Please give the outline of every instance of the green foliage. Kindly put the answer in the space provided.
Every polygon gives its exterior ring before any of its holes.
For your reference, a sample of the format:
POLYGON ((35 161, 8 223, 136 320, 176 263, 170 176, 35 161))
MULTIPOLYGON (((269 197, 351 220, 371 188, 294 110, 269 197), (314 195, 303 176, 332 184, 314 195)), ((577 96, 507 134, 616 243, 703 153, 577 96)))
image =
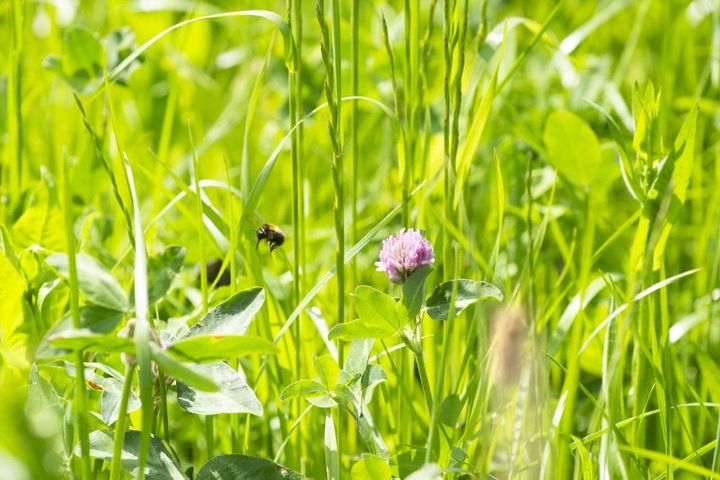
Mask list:
MULTIPOLYGON (((127 295, 114 277, 95 259, 89 256, 81 254, 77 256, 78 279, 80 292, 93 304, 113 310, 124 312, 128 310, 129 306, 127 295)), ((67 278, 69 274, 67 255, 59 253, 46 257, 46 263, 55 270, 63 277, 67 278)))
POLYGON ((199 471, 196 480, 303 480, 303 476, 271 461, 261 458, 243 455, 222 455, 212 459, 199 471))
POLYGON ((486 282, 461 279, 457 279, 442 283, 436 287, 426 301, 427 312, 430 317, 436 320, 447 320, 452 309, 455 316, 459 315, 463 310, 480 300, 491 298, 501 302, 504 297, 497 287, 486 282))
POLYGON ((265 301, 265 294, 263 288, 256 287, 239 292, 211 310, 192 326, 188 336, 219 335, 243 335, 247 330, 252 320, 265 301))
POLYGON ((718 133, 720 12, 714 2, 697 0, 503 1, 286 0, 222 2, 101 0, 97 2, 8 0, 0 8, 0 208, 0 475, 19 480, 164 478, 179 479, 355 478, 423 480, 481 478, 717 478, 720 459, 717 314, 720 310, 720 137, 718 133), (383 239, 403 228, 420 229, 434 248, 434 262, 395 286, 373 266, 383 239), (271 252, 256 247, 255 230, 266 221, 285 231, 285 244, 271 252), (227 267, 221 283, 206 282, 208 264, 227 267))
POLYGON ((600 145, 596 135, 589 125, 576 115, 570 112, 558 111, 551 114, 548 118, 543 135, 543 139, 547 149, 548 161, 564 176, 580 185, 585 186, 591 185, 597 178, 602 160, 600 145))
MULTIPOLYGON (((180 469, 176 455, 157 437, 151 436, 148 460, 144 472, 147 477, 160 480, 186 480, 180 469)), ((122 454, 122 468, 131 475, 136 476, 139 468, 138 455, 140 444, 140 436, 138 431, 127 431, 124 438, 122 454)), ((112 459, 113 447, 113 440, 108 431, 98 430, 90 433, 90 456, 104 460, 112 459)))
POLYGON ((356 290, 354 295, 355 306, 359 319, 337 325, 330 330, 329 339, 341 339, 347 341, 365 338, 384 338, 400 333, 409 322, 406 308, 402 303, 398 303, 390 296, 374 288, 360 285, 356 290))
POLYGON ((241 374, 221 362, 204 365, 198 365, 193 367, 198 374, 219 386, 219 390, 214 392, 204 392, 179 381, 177 386, 178 394, 178 404, 181 409, 194 413, 205 415, 214 415, 226 413, 248 413, 259 416, 263 416, 263 408, 260 402, 241 374))

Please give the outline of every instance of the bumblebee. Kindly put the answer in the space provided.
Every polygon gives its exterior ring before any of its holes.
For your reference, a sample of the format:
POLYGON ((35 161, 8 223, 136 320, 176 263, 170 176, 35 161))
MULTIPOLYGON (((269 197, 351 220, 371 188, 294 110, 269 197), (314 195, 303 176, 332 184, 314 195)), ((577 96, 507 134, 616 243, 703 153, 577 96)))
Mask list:
POLYGON ((266 242, 270 247, 270 252, 282 245, 286 239, 280 228, 272 224, 267 224, 267 223, 260 226, 256 232, 257 243, 256 248, 260 243, 262 241, 266 242))

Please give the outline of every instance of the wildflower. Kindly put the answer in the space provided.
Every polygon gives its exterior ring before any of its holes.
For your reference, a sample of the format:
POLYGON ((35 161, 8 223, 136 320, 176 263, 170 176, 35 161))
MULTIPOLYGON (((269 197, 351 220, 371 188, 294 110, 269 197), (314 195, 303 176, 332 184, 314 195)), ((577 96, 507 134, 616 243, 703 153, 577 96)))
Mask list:
POLYGON ((379 261, 375 263, 378 271, 385 272, 392 283, 402 283, 416 270, 425 265, 432 265, 434 261, 434 254, 432 246, 419 230, 411 229, 403 229, 395 235, 384 240, 382 249, 379 255, 379 261))

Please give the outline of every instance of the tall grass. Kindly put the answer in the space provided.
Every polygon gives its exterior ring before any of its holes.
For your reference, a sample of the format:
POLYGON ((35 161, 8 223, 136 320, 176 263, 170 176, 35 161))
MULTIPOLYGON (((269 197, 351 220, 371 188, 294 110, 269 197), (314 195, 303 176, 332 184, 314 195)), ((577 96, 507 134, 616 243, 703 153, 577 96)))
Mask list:
POLYGON ((230 12, 219 2, 128 3, 111 0, 90 4, 12 0, 0 6, 4 35, 0 37, 0 210, 0 389, 0 471, 19 478, 153 478, 161 468, 173 479, 254 461, 224 454, 257 456, 309 478, 404 478, 424 467, 427 478, 466 478, 720 478, 720 402, 717 316, 720 311, 720 155, 718 130, 720 7, 700 0, 522 1, 242 0, 230 12), (458 278, 495 283, 505 296, 464 307, 465 290, 449 288, 445 321, 422 314, 416 329, 366 343, 333 340, 332 327, 356 328, 361 284, 403 300, 407 292, 374 270, 382 239, 402 228, 420 228, 436 250, 424 297, 443 281, 458 278), (256 285, 263 288, 262 305, 239 334, 217 333, 184 357, 178 344, 190 328, 256 285), (253 237, 262 223, 276 224, 285 232, 285 243, 271 253, 253 237), (200 374, 208 357, 232 369, 229 392, 200 374), (193 414, 187 391, 199 402, 208 394, 220 412, 193 414), (185 247, 178 267, 162 255, 171 244, 185 247), (216 260, 230 276, 211 278, 207 266, 216 260), (58 253, 67 256, 67 270, 55 260, 58 253))

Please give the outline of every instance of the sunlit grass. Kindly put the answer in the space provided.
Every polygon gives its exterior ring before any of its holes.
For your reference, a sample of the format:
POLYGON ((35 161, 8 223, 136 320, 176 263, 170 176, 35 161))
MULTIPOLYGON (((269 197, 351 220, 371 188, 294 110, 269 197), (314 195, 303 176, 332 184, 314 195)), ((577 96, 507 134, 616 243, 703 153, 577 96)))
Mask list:
POLYGON ((11 0, 1 5, 0 75, 0 478, 190 478, 356 478, 720 478, 720 388, 717 320, 720 297, 720 108, 720 5, 704 0, 510 1, 488 0, 317 0, 206 2, 35 2, 11 0), (382 273, 375 266, 384 240, 404 228, 417 229, 417 238, 385 258, 382 273), (259 225, 276 224, 286 242, 272 252, 255 238, 259 225), (433 247, 433 263, 401 260, 417 253, 422 237, 433 247))

